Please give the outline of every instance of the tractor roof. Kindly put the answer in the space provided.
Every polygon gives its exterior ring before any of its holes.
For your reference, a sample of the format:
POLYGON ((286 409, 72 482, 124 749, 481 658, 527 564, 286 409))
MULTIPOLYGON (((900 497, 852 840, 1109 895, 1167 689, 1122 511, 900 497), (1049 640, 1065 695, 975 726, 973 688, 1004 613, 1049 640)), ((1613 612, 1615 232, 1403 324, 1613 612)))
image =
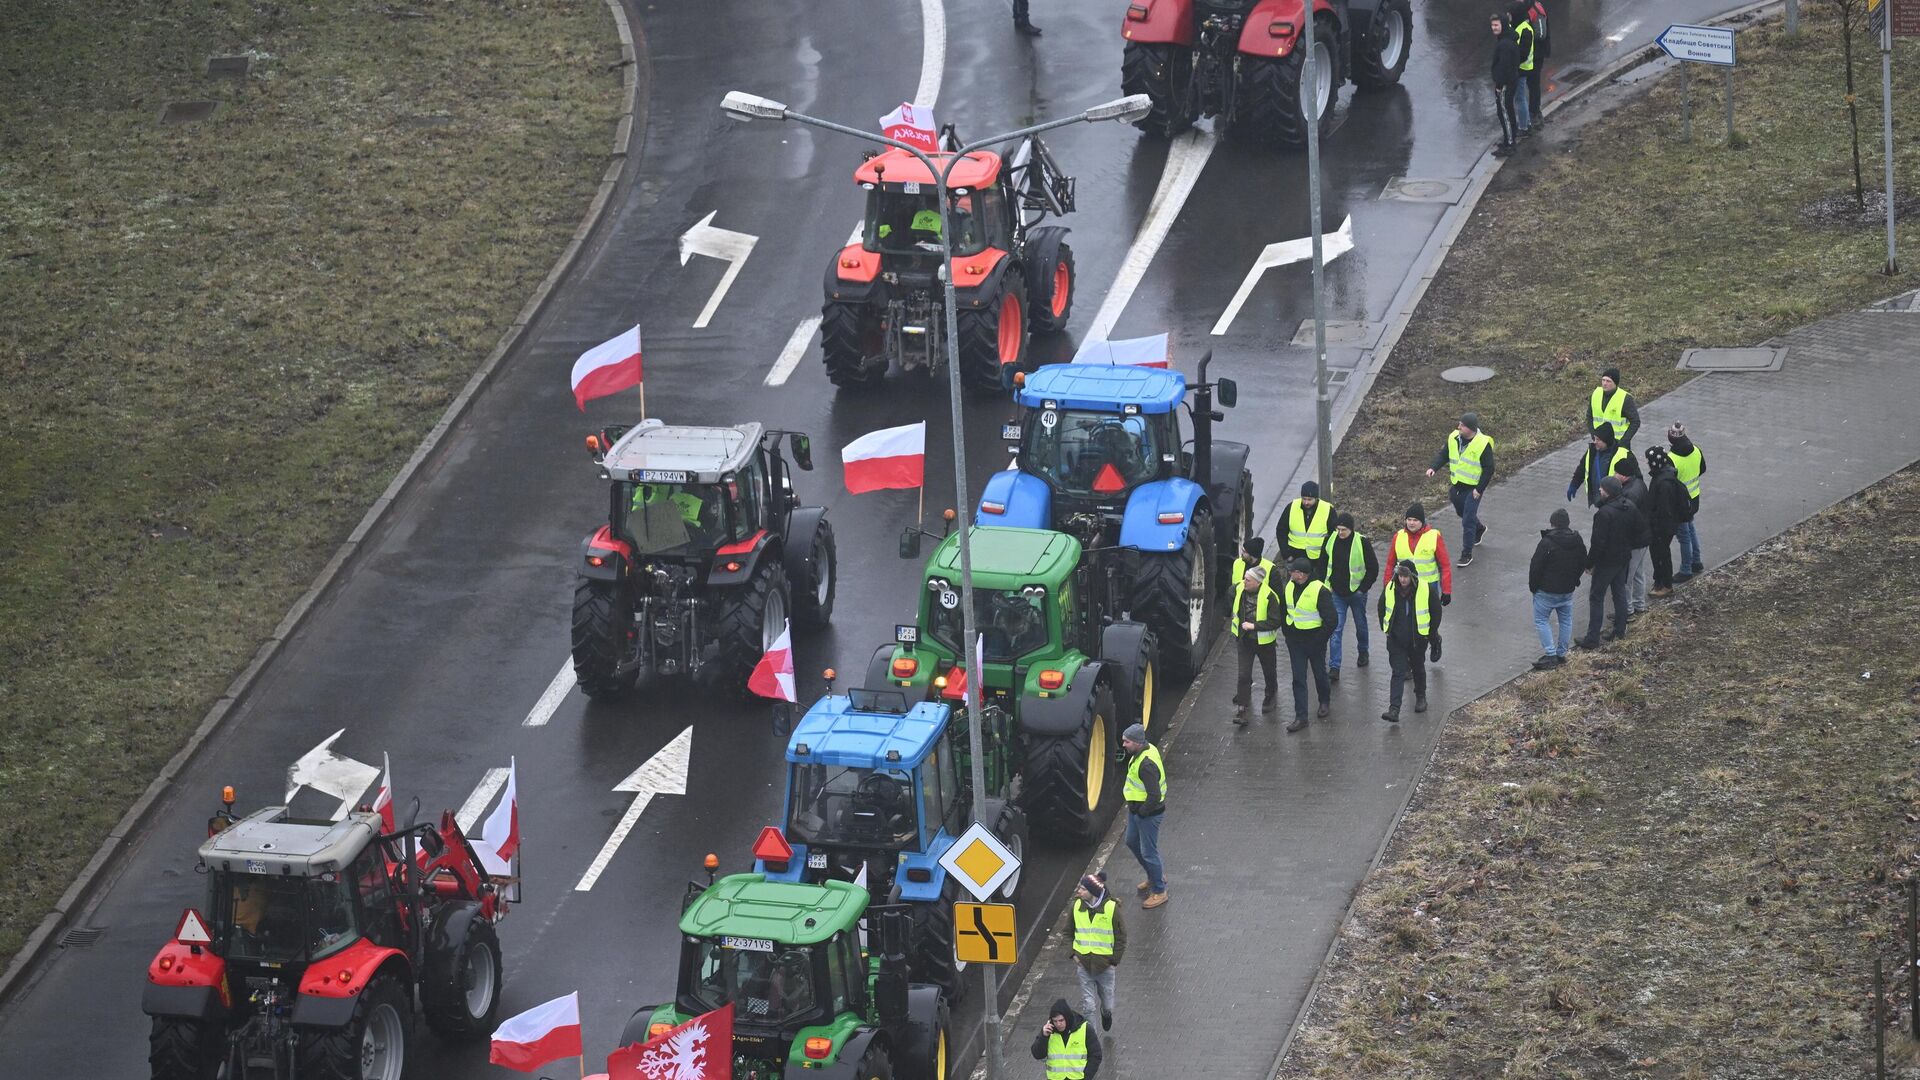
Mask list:
POLYGON ((719 879, 694 899, 679 921, 682 934, 711 938, 723 935, 768 941, 780 945, 812 945, 826 940, 834 934, 854 926, 868 905, 867 890, 842 880, 811 884, 767 880, 763 874, 736 874, 719 879))
POLYGON ((748 465, 762 437, 763 426, 755 422, 727 427, 669 426, 657 419, 649 419, 631 428, 604 456, 604 466, 610 480, 718 483, 724 474, 740 471, 748 465), (685 474, 679 477, 638 475, 643 472, 685 474))
POLYGON ((813 705, 797 724, 790 739, 787 758, 790 762, 859 767, 886 766, 909 770, 917 766, 941 736, 951 712, 945 704, 919 701, 903 714, 859 711, 853 707, 851 696, 828 695, 813 705), (889 751, 899 754, 894 762, 887 759, 889 751))
POLYGON ((199 849, 199 857, 209 868, 226 871, 304 877, 341 871, 377 836, 382 821, 377 813, 356 813, 339 822, 310 822, 291 818, 287 807, 267 807, 247 815, 205 841, 199 849))
POLYGON ((1027 376, 1024 386, 1016 392, 1016 401, 1024 407, 1052 407, 1120 412, 1125 406, 1134 405, 1142 413, 1162 413, 1170 411, 1183 400, 1186 389, 1185 376, 1177 371, 1144 367, 1083 364, 1052 364, 1042 366, 1027 376))
MULTIPOLYGON (((1037 529, 982 526, 971 529, 972 574, 976 588, 1013 590, 1032 583, 1059 583, 1069 577, 1081 558, 1081 543, 1069 534, 1037 529)), ((960 571, 958 533, 946 537, 928 562, 927 577, 957 581, 960 571)))
MULTIPOLYGON (((914 182, 930 185, 936 184, 936 177, 919 158, 902 149, 894 148, 883 152, 864 162, 855 171, 855 181, 863 184, 884 183, 890 184, 914 182)), ((948 178, 949 189, 968 188, 976 189, 994 184, 998 179, 1002 161, 998 154, 987 151, 974 151, 957 165, 953 166, 948 178)), ((929 158, 942 168, 955 156, 952 152, 930 153, 929 158)))

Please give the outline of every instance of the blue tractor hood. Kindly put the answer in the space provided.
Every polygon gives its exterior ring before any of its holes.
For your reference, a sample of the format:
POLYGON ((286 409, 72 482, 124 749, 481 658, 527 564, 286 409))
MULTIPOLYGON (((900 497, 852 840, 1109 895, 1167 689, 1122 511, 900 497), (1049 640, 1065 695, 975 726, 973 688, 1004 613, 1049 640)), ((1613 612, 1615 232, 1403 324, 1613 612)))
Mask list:
POLYGON ((905 714, 855 711, 849 696, 828 695, 816 702, 798 722, 788 742, 787 757, 788 762, 849 767, 915 769, 936 744, 948 721, 951 707, 942 703, 924 701, 913 704, 905 714), (890 752, 899 755, 890 761, 890 752))

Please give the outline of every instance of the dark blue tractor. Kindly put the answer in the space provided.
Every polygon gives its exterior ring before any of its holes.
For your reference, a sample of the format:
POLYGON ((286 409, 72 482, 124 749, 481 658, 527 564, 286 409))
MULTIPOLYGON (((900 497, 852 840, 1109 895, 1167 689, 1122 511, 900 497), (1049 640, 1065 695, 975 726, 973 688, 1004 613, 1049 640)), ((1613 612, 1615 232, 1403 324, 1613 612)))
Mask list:
POLYGON ((1124 549, 1122 593, 1134 620, 1146 623, 1156 635, 1162 662, 1178 678, 1195 672, 1219 628, 1229 583, 1225 581, 1240 539, 1253 533, 1253 495, 1247 444, 1214 440, 1212 424, 1225 418, 1214 406, 1232 407, 1237 393, 1232 380, 1206 381, 1207 354, 1192 385, 1179 371, 1133 366, 1058 364, 1039 367, 1014 392, 1019 415, 1002 432, 1016 448, 1013 466, 988 480, 977 512, 980 524, 1059 530, 1077 536, 1088 549, 1124 549), (1193 437, 1185 435, 1179 411, 1186 405, 1193 437))

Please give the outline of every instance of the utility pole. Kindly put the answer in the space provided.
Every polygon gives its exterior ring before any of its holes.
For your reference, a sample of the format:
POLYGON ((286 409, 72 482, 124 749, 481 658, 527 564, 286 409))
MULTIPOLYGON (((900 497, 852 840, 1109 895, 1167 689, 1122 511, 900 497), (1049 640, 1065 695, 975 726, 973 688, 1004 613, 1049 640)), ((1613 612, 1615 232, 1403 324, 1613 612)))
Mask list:
POLYGON ((1326 357, 1326 317, 1318 127, 1321 113, 1320 75, 1316 54, 1315 16, 1313 0, 1304 0, 1305 20, 1301 45, 1305 50, 1302 67, 1302 84, 1299 91, 1307 124, 1307 157, 1311 246, 1318 460, 1317 477, 1323 498, 1333 498, 1331 471, 1331 415, 1326 357))
MULTIPOLYGON (((1881 35, 1880 46, 1882 65, 1884 172, 1884 196, 1886 204, 1886 234, 1887 252, 1885 272, 1890 276, 1898 273, 1896 242, 1895 211, 1893 123, 1893 107, 1891 73, 1893 17, 1892 6, 1893 0, 1882 0, 1881 35)), ((1904 2, 1920 2, 1920 0, 1904 0, 1904 2)))

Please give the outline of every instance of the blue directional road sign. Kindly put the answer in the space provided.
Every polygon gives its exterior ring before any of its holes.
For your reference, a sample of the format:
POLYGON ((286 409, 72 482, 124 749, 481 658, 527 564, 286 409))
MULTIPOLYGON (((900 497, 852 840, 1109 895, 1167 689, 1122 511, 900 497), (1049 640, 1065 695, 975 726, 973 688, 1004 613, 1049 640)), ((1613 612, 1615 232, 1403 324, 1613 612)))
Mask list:
POLYGON ((1681 24, 1671 25, 1656 38, 1656 44, 1676 60, 1722 66, 1735 66, 1735 33, 1730 29, 1681 24))

